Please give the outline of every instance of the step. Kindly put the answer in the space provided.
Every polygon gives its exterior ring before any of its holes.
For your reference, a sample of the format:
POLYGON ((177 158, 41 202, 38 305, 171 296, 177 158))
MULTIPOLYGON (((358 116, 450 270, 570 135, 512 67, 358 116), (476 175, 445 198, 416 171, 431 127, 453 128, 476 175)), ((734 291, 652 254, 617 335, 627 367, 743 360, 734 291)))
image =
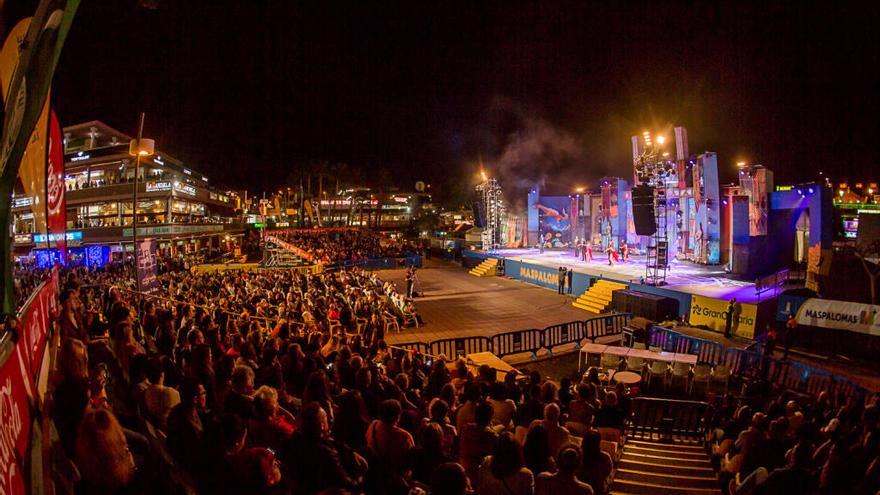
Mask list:
POLYGON ((694 488, 715 489, 719 488, 718 482, 713 473, 709 475, 703 475, 695 476, 680 474, 675 474, 659 473, 641 470, 635 470, 627 468, 618 468, 615 475, 615 480, 633 481, 643 483, 659 485, 667 485, 686 488, 694 488))
POLYGON ((697 467, 681 465, 668 465, 638 460, 625 459, 621 459, 618 464, 618 468, 662 474, 714 477, 715 473, 711 467, 697 467))
POLYGON ((636 439, 630 439, 627 444, 629 446, 634 446, 644 448, 677 452, 684 451, 691 451, 707 455, 704 447, 698 444, 688 444, 665 442, 658 442, 636 439))
POLYGON ((624 493, 634 495, 721 495, 721 490, 717 488, 701 488, 681 487, 671 480, 663 484, 615 479, 611 488, 611 493, 624 493))
POLYGON ((630 452, 638 454, 653 455, 691 460, 699 460, 706 459, 707 455, 704 451, 682 450, 668 450, 665 448, 661 449, 627 444, 625 450, 626 452, 630 452))
POLYGON ((586 306, 581 304, 575 301, 572 305, 573 307, 587 311, 592 313, 599 314, 601 313, 601 310, 598 310, 592 307, 586 306))
POLYGON ((638 453, 632 452, 625 448, 620 459, 652 463, 673 466, 702 467, 712 467, 711 463, 706 456, 702 459, 691 459, 661 455, 638 453))

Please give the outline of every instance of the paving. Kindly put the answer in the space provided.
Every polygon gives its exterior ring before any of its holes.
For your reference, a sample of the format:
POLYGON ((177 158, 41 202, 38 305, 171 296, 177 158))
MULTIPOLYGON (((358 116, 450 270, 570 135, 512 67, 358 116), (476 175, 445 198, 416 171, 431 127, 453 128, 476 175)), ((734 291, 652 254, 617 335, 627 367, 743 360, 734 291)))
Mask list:
MULTIPOLYGON (((428 267, 417 271, 416 291, 424 296, 416 298, 416 305, 426 324, 418 328, 404 328, 401 332, 386 335, 386 340, 391 344, 409 341, 429 341, 455 337, 480 335, 487 336, 509 331, 545 327, 555 324, 593 317, 591 313, 570 306, 576 295, 562 297, 553 290, 502 277, 477 277, 469 275, 466 269, 451 262, 431 260, 428 267)), ((392 281, 402 291, 405 287, 404 270, 382 270, 379 275, 382 279, 392 281)))

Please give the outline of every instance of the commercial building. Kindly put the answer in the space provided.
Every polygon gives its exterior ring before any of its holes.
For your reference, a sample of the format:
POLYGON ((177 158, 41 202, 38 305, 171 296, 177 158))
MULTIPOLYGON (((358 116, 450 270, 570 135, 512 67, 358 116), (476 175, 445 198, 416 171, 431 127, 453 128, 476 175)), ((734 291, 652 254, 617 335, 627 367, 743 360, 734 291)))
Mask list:
MULTIPOLYGON (((158 248, 162 253, 193 252, 207 247, 217 248, 244 232, 244 227, 236 211, 237 199, 234 194, 211 187, 208 176, 157 148, 155 155, 142 158, 135 180, 135 160, 128 154, 131 137, 97 120, 64 127, 66 208, 68 246, 73 248, 73 256, 77 256, 77 246, 106 246, 111 256, 120 256, 124 251, 133 249, 133 189, 137 187, 137 200, 138 239, 151 238, 159 241, 158 248)), ((36 199, 18 195, 13 197, 13 240, 16 254, 21 255, 47 247, 46 236, 35 232, 31 206, 36 199)))

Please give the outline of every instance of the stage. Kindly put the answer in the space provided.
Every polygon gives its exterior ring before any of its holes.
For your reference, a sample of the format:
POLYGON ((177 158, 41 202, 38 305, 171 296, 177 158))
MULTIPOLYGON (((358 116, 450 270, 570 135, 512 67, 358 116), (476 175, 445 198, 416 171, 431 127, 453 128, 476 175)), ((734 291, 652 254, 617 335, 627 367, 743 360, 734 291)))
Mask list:
MULTIPOLYGON (((724 300, 735 298, 742 303, 757 303, 774 297, 776 293, 770 290, 757 295, 753 281, 739 280, 724 271, 722 265, 710 266, 683 261, 672 260, 667 275, 666 284, 661 287, 666 290, 724 300)), ((538 249, 499 249, 485 255, 492 257, 499 257, 554 269, 563 266, 573 269, 575 273, 580 273, 595 278, 599 277, 628 284, 633 283, 638 284, 645 275, 645 256, 630 256, 629 261, 608 265, 608 256, 604 253, 594 253, 593 261, 585 262, 575 257, 573 250, 546 249, 542 254, 538 249)))

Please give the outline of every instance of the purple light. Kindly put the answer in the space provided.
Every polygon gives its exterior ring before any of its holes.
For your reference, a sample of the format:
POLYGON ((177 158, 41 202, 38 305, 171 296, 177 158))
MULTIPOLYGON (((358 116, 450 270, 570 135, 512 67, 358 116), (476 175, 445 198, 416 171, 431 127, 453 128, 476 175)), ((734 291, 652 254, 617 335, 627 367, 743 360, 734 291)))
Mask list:
POLYGON ((728 205, 728 201, 727 200, 723 200, 722 202, 724 206, 728 205))
POLYGON ((814 193, 814 190, 811 186, 808 190, 809 195, 814 193))
POLYGON ((803 195, 803 190, 799 188, 796 191, 798 195, 804 196, 803 195))

